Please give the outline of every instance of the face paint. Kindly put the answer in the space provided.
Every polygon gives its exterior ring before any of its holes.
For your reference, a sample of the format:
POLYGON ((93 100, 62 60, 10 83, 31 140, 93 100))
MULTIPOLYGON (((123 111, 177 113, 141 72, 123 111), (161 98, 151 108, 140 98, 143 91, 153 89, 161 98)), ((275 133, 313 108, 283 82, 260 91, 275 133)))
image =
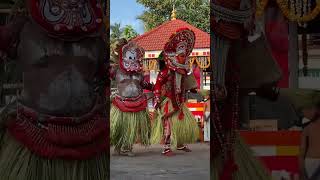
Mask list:
POLYGON ((136 43, 131 42, 122 47, 122 56, 120 59, 120 65, 121 69, 127 72, 138 72, 142 71, 142 60, 144 56, 144 50, 140 47, 135 44, 136 43))

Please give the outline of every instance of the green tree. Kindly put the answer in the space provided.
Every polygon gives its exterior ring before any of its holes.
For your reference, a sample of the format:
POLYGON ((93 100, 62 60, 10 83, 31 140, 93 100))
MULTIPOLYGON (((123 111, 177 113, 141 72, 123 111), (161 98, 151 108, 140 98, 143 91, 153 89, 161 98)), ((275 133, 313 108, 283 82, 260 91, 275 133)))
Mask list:
POLYGON ((115 42, 116 40, 121 38, 123 30, 122 31, 121 24, 119 23, 115 23, 111 25, 110 28, 110 39, 111 43, 115 42))
POLYGON ((122 34, 125 39, 129 40, 136 37, 137 35, 138 37, 138 34, 133 28, 131 25, 126 25, 123 29, 122 34))
POLYGON ((124 38, 127 40, 134 38, 139 35, 131 25, 127 25, 123 27, 122 27, 120 23, 115 23, 110 26, 110 60, 114 62, 117 60, 113 57, 115 55, 115 51, 117 43, 119 39, 124 38))
POLYGON ((146 7, 146 10, 137 18, 143 21, 146 31, 154 28, 158 26, 164 22, 170 20, 173 7, 175 7, 176 11, 176 15, 177 19, 180 19, 185 21, 200 29, 209 33, 210 31, 210 9, 209 0, 138 0, 136 1, 146 7))
POLYGON ((125 38, 125 39, 129 40, 133 38, 134 38, 139 35, 135 29, 130 25, 125 25, 127 26, 122 27, 120 23, 115 23, 110 26, 110 39, 111 43, 113 43, 117 41, 117 40, 121 38, 125 38))

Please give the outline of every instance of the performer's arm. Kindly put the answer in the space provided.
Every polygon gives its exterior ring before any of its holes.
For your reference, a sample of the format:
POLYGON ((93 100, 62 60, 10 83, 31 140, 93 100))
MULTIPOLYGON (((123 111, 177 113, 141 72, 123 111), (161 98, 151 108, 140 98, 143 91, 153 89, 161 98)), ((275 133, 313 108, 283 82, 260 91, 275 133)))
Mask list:
POLYGON ((189 90, 191 91, 189 92, 194 93, 198 93, 198 89, 196 88, 194 88, 189 90))
POLYGON ((168 72, 169 72, 167 68, 163 70, 158 74, 155 86, 154 87, 155 103, 155 107, 157 107, 159 105, 160 101, 162 85, 167 81, 168 77, 168 72))
POLYGON ((149 82, 144 78, 143 74, 141 74, 142 78, 141 84, 142 88, 147 90, 152 91, 154 90, 154 84, 149 82))
POLYGON ((116 65, 110 65, 109 70, 108 68, 109 74, 109 78, 110 80, 114 80, 117 72, 117 68, 116 65))
POLYGON ((143 89, 150 90, 151 92, 154 88, 156 86, 152 83, 146 82, 147 81, 142 81, 142 85, 143 89))

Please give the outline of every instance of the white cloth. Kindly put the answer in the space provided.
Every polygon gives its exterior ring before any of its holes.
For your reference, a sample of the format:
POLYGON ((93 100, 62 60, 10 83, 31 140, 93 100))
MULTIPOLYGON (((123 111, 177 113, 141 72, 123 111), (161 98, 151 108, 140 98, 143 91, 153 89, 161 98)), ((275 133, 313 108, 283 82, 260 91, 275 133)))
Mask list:
MULTIPOLYGON (((310 178, 315 172, 320 165, 320 159, 318 158, 305 158, 305 168, 307 176, 310 178)), ((320 180, 320 176, 319 178, 316 180, 320 180)))
POLYGON ((310 122, 311 120, 305 117, 302 119, 302 123, 304 124, 310 122))

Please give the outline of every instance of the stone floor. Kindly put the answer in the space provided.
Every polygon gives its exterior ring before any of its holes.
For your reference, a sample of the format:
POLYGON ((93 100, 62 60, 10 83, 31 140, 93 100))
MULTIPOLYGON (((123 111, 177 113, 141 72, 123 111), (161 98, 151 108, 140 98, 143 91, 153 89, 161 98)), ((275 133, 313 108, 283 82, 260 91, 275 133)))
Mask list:
MULTIPOLYGON (((136 156, 135 157, 117 156, 111 155, 110 167, 111 175, 111 180, 209 180, 210 174, 209 170, 210 158, 210 146, 207 144, 194 144, 189 146, 193 151, 188 153, 184 152, 176 152, 176 156, 170 157, 165 157, 161 155, 161 150, 162 150, 160 145, 153 146, 146 149, 137 145, 134 148, 136 156)), ((113 149, 110 149, 111 154, 113 154, 113 149)))

